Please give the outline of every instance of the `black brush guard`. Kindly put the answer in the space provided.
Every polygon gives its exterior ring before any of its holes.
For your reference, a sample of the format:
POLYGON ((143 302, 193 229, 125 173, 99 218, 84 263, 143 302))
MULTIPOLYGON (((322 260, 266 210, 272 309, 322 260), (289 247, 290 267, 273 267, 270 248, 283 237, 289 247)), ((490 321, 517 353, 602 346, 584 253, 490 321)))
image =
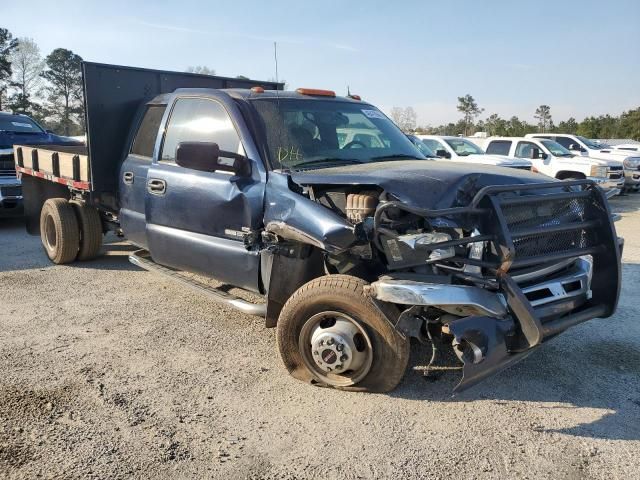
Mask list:
POLYGON ((385 209, 398 208, 419 215, 434 223, 453 222, 468 231, 477 228, 482 234, 426 245, 429 250, 478 242, 489 242, 490 249, 481 260, 462 256, 446 259, 453 262, 483 267, 490 275, 474 277, 466 274, 463 278, 492 287, 504 295, 512 318, 502 319, 476 316, 464 318, 452 322, 447 326, 459 344, 470 343, 484 352, 482 362, 465 361, 464 376, 456 391, 464 390, 521 359, 544 341, 573 326, 593 318, 611 316, 616 308, 619 296, 621 273, 619 244, 605 192, 588 179, 575 181, 485 187, 476 194, 468 206, 436 210, 420 209, 406 206, 399 202, 388 202, 379 206, 374 217, 374 229, 377 243, 379 234, 394 235, 391 231, 383 226, 385 209), (593 260, 593 274, 591 284, 591 297, 566 314, 541 321, 519 286, 510 276, 510 272, 529 267, 547 265, 566 259, 576 258, 590 254, 593 260))

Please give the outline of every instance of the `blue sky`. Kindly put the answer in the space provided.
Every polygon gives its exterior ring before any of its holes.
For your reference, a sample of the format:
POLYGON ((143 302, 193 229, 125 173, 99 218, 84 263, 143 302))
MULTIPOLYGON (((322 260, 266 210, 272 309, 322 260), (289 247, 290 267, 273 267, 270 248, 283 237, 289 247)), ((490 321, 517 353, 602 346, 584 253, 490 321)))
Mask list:
POLYGON ((1 0, 0 26, 10 29, 14 35, 34 38, 45 55, 57 47, 69 48, 87 60, 181 71, 190 65, 206 65, 227 76, 243 75, 263 79, 274 77, 273 42, 278 42, 279 72, 292 89, 302 86, 333 89, 344 95, 347 87, 388 112, 393 106, 414 106, 420 123, 434 125, 459 119, 456 97, 470 92, 487 114, 514 115, 531 121, 536 106, 548 103, 555 122, 573 116, 580 120, 589 114, 617 114, 640 105, 640 0, 582 1, 578 0, 496 1, 321 1, 216 1, 194 0, 169 1, 71 0, 12 2, 1 0))

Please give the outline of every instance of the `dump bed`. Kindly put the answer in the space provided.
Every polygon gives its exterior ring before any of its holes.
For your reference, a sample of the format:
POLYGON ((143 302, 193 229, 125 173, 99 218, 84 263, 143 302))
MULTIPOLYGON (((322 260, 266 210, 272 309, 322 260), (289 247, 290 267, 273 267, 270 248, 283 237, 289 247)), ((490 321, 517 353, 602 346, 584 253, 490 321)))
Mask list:
POLYGON ((169 93, 179 88, 250 88, 258 85, 266 89, 283 89, 281 83, 166 71, 83 62, 83 76, 87 143, 86 147, 63 147, 48 145, 43 148, 17 146, 14 154, 17 170, 24 175, 31 175, 65 184, 70 187, 88 191, 91 202, 114 210, 118 208, 117 186, 119 168, 125 156, 131 137, 131 131, 145 103, 162 93, 169 93))

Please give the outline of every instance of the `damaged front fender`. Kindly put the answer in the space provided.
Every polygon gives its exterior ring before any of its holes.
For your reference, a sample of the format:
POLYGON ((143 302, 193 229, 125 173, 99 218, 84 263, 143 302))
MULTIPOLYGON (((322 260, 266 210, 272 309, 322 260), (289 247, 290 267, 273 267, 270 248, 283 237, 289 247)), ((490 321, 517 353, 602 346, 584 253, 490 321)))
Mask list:
POLYGON ((351 247, 357 240, 354 226, 325 207, 289 189, 289 177, 285 174, 271 171, 266 188, 266 200, 264 220, 266 230, 287 239, 313 245, 329 253, 339 253, 351 247))

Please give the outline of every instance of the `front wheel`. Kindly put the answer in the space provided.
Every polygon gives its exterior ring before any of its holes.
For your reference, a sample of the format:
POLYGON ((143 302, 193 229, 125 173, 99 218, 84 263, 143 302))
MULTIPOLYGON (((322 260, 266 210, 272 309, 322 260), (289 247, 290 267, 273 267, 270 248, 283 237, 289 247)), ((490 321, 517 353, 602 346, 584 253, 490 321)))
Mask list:
POLYGON ((375 303, 372 299, 364 295, 363 288, 367 283, 359 278, 343 275, 330 275, 310 281, 295 292, 285 305, 278 320, 277 331, 278 348, 286 368, 294 378, 313 384, 347 390, 374 392, 386 392, 392 390, 402 379, 408 362, 409 352, 409 341, 398 334, 389 320, 397 317, 398 312, 389 305, 375 303))

